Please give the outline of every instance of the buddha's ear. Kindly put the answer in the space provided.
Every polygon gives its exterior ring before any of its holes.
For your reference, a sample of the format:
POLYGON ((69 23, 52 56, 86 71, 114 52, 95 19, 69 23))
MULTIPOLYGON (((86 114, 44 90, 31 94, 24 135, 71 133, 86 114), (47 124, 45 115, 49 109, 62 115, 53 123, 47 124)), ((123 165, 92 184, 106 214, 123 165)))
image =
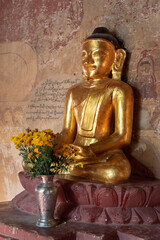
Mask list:
POLYGON ((124 49, 118 49, 117 51, 116 49, 114 64, 113 62, 112 71, 112 78, 117 80, 121 80, 121 76, 124 63, 126 57, 126 53, 124 49))

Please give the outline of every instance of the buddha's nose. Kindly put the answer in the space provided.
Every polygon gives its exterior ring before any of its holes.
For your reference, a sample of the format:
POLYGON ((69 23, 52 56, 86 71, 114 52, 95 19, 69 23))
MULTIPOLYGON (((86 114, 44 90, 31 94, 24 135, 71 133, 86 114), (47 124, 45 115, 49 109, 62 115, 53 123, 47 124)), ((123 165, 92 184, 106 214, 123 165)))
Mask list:
POLYGON ((92 54, 88 54, 88 55, 85 61, 85 64, 93 64, 94 62, 94 58, 93 60, 92 54))

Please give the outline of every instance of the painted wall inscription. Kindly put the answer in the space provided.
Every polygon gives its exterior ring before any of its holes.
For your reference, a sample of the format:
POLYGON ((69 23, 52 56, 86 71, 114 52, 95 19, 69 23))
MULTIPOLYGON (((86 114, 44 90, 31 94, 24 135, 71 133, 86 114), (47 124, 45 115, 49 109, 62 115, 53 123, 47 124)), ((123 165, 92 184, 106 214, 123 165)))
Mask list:
POLYGON ((57 120, 63 117, 64 111, 65 96, 67 91, 70 86, 75 84, 79 82, 81 80, 77 78, 77 79, 70 80, 72 79, 66 79, 59 81, 54 81, 50 79, 45 80, 42 84, 35 89, 32 97, 28 105, 26 113, 26 120, 36 122, 34 121, 45 120, 52 120, 56 119, 57 120))
POLYGON ((155 99, 157 98, 156 87, 156 78, 154 72, 154 61, 150 50, 144 50, 142 53, 143 57, 140 60, 137 67, 137 75, 135 81, 135 82, 140 90, 140 92, 141 98, 146 99, 155 99))

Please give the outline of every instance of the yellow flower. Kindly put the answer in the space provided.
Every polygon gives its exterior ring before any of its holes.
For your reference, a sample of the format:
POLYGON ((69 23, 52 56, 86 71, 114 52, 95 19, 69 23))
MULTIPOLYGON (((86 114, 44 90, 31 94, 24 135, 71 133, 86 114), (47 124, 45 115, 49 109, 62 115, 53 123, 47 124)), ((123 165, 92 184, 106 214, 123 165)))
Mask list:
POLYGON ((43 141, 40 141, 38 145, 41 146, 44 144, 43 141))
POLYGON ((43 145, 43 142, 40 138, 36 137, 31 141, 32 146, 33 145, 35 145, 39 146, 43 145))
POLYGON ((11 137, 10 140, 13 141, 13 142, 16 146, 17 148, 17 145, 21 145, 22 143, 21 139, 17 137, 11 137))
POLYGON ((38 138, 34 138, 31 142, 32 145, 38 145, 39 141, 39 139, 38 138))
POLYGON ((15 144, 17 145, 21 145, 21 140, 20 139, 16 139, 15 144))
POLYGON ((47 140, 50 140, 51 139, 51 135, 47 135, 47 140))
POLYGON ((53 147, 53 144, 50 142, 49 141, 47 145, 51 147, 53 147))
POLYGON ((32 136, 25 136, 24 140, 25 138, 24 142, 24 145, 31 145, 32 140, 32 136))
POLYGON ((28 136, 27 134, 24 134, 22 138, 23 141, 25 142, 27 140, 28 136))
POLYGON ((32 159, 31 158, 33 154, 32 152, 28 154, 28 159, 32 159))
POLYGON ((38 137, 39 136, 39 132, 34 132, 33 135, 33 137, 38 137))
POLYGON ((39 148, 35 148, 34 151, 36 153, 40 153, 39 150, 39 148))
POLYGON ((19 133, 18 136, 20 138, 24 138, 22 137, 26 134, 22 133, 19 133))
POLYGON ((28 168, 33 168, 33 164, 29 163, 27 164, 27 168, 30 167, 28 168))
POLYGON ((45 132, 40 132, 40 137, 44 137, 46 135, 45 132))
POLYGON ((52 130, 50 129, 46 129, 42 131, 49 133, 52 133, 52 130))
POLYGON ((83 167, 83 163, 81 162, 80 161, 79 165, 82 169, 83 167))
POLYGON ((45 137, 44 135, 41 139, 41 142, 42 140, 44 145, 48 143, 46 135, 45 137))

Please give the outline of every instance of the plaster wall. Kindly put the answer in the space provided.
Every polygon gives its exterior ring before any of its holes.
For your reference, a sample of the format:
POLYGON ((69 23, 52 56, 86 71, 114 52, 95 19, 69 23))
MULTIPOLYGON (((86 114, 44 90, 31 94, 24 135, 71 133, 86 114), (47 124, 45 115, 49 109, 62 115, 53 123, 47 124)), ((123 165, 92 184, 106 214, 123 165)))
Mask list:
POLYGON ((133 137, 132 144, 129 149, 130 155, 142 163, 153 173, 155 177, 160 178, 160 93, 160 46, 160 34, 159 30, 160 16, 160 2, 157 0, 91 0, 0 0, 0 119, 0 201, 10 200, 23 189, 22 188, 17 177, 17 173, 22 170, 21 164, 22 160, 18 155, 18 151, 10 140, 11 136, 16 135, 27 127, 40 129, 51 128, 54 132, 61 131, 63 119, 64 103, 65 94, 68 88, 81 80, 81 42, 93 31, 95 27, 102 26, 106 27, 124 42, 125 47, 127 50, 127 59, 123 75, 123 79, 133 87, 135 98, 135 107, 133 137))

